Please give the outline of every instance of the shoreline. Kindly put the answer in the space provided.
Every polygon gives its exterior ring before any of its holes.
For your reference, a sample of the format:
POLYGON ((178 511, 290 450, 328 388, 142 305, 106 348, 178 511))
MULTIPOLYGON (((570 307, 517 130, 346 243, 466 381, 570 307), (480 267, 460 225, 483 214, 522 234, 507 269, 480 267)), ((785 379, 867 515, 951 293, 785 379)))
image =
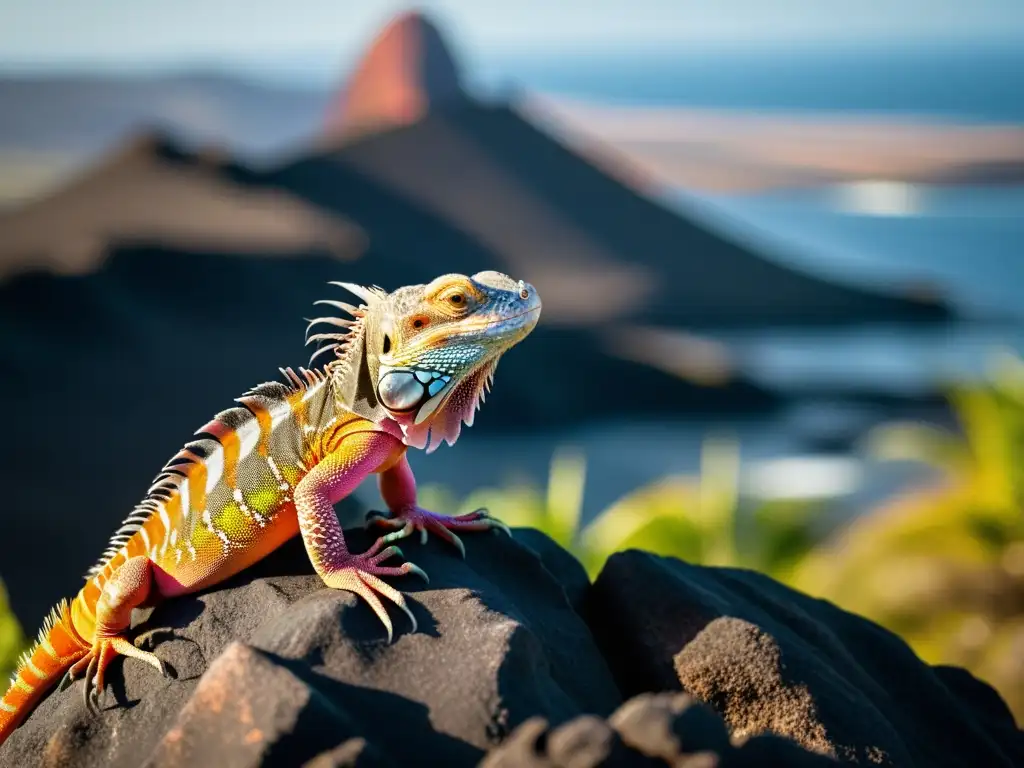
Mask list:
POLYGON ((527 118, 559 137, 590 160, 631 184, 646 189, 653 187, 688 187, 697 191, 744 193, 870 180, 942 185, 1024 184, 1024 126, 943 122, 937 118, 841 113, 771 113, 678 107, 618 106, 531 94, 518 100, 515 107, 527 118))

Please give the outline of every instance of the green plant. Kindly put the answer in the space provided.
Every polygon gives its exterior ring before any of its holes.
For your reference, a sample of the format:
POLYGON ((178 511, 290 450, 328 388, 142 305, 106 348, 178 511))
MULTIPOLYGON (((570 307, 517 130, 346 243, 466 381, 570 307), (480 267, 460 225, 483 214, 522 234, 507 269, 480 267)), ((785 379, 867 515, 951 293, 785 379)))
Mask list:
POLYGON ((745 502, 738 494, 739 456, 737 446, 730 440, 712 439, 705 443, 700 474, 696 477, 670 476, 636 490, 599 513, 585 525, 580 525, 587 465, 579 451, 560 449, 553 458, 546 490, 523 482, 510 483, 502 488, 481 488, 460 501, 444 488, 433 484, 422 489, 421 498, 425 506, 467 512, 482 506, 501 511, 501 518, 510 525, 538 528, 577 556, 593 579, 611 554, 632 548, 706 564, 753 568, 783 579, 821 536, 813 531, 819 507, 811 502, 745 502))
POLYGON ((0 582, 0 689, 5 681, 13 674, 19 654, 23 651, 27 644, 19 624, 9 606, 7 595, 2 582, 0 582))
POLYGON ((950 400, 962 428, 960 433, 921 424, 901 423, 884 426, 868 436, 867 449, 880 459, 921 462, 937 470, 938 478, 855 520, 830 542, 805 558, 793 580, 794 585, 867 617, 902 635, 927 662, 962 665, 997 687, 1020 721, 1024 719, 1024 364, 1017 357, 1001 358, 986 385, 952 387, 950 400))

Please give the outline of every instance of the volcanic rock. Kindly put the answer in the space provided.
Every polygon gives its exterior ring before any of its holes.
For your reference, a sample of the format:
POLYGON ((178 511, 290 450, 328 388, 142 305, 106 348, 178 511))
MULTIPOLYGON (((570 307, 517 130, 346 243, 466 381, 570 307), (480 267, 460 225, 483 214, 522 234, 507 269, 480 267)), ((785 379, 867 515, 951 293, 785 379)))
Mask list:
POLYGON ((1009 709, 992 689, 963 670, 927 666, 898 636, 865 619, 795 591, 762 574, 741 569, 701 567, 636 551, 612 555, 589 592, 587 612, 591 627, 625 696, 651 691, 682 690, 704 702, 724 717, 734 739, 769 732, 788 737, 811 751, 846 761, 892 766, 1013 766, 1024 760, 1024 740, 1009 709))
MULTIPOLYGON (((128 659, 112 667, 100 715, 86 713, 80 683, 49 695, 0 749, 0 766, 226 766, 391 766, 424 765, 547 768, 662 766, 717 767, 863 765, 1017 767, 1024 758, 1024 737, 997 693, 962 670, 925 665, 894 635, 863 619, 750 572, 697 566, 635 552, 613 556, 593 586, 576 560, 537 531, 516 529, 512 538, 496 533, 468 536, 465 561, 443 542, 404 545, 406 556, 431 574, 430 585, 400 578, 420 627, 413 633, 404 616, 392 609, 397 638, 389 645, 380 621, 351 593, 326 589, 314 574, 300 541, 291 542, 255 566, 206 592, 165 602, 137 620, 174 630, 155 647, 175 675, 160 679, 149 666, 128 659)), ((354 552, 367 548, 372 536, 356 531, 349 536, 354 552)))

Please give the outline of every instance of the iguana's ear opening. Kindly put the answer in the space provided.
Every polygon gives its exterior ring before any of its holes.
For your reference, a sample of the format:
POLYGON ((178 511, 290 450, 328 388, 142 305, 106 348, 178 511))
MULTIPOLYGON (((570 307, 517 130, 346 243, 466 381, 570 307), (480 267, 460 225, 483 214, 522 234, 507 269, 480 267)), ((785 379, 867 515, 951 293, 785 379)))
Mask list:
POLYGON ((381 341, 380 354, 387 355, 392 351, 394 335, 394 320, 392 314, 386 310, 380 314, 379 321, 379 329, 381 336, 381 341))

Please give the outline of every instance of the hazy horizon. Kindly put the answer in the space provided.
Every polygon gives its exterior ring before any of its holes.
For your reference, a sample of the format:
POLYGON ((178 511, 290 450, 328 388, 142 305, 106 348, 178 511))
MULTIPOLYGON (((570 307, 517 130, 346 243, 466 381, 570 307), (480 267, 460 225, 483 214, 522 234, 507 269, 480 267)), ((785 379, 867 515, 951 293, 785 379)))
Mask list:
POLYGON ((174 4, 140 7, 123 0, 88 7, 65 0, 44 0, 32 4, 10 5, 0 9, 0 71, 19 73, 96 73, 138 75, 204 70, 307 85, 352 64, 393 15, 416 6, 439 24, 457 56, 470 68, 530 57, 560 55, 572 60, 590 55, 682 56, 707 50, 742 51, 767 47, 781 51, 821 47, 877 48, 1024 43, 1024 4, 1017 0, 944 0, 861 0, 782 0, 770 6, 757 0, 699 0, 685 5, 669 0, 594 0, 583 13, 569 5, 527 0, 511 5, 485 7, 477 0, 445 0, 415 3, 386 0, 330 3, 319 0, 266 0, 262 2, 181 0, 174 4))
MULTIPOLYGON (((651 46, 641 46, 599 50, 486 51, 481 53, 465 49, 454 35, 446 35, 467 85, 499 89, 511 84, 520 86, 552 68, 561 73, 621 66, 638 73, 673 66, 728 61, 739 64, 748 59, 755 67, 761 62, 818 62, 824 60, 863 58, 864 63, 897 58, 933 61, 947 52, 957 57, 959 66, 965 58, 994 57, 1015 61, 1024 60, 1024 44, 1008 41, 884 42, 866 46, 853 42, 815 45, 808 43, 781 48, 775 45, 710 44, 683 50, 651 46)), ((66 60, 32 63, 4 61, 0 53, 0 79, 106 79, 120 81, 207 78, 231 80, 262 88, 317 92, 335 90, 352 72, 365 52, 372 37, 353 50, 284 51, 245 57, 212 56, 133 62, 90 60, 66 60)))

